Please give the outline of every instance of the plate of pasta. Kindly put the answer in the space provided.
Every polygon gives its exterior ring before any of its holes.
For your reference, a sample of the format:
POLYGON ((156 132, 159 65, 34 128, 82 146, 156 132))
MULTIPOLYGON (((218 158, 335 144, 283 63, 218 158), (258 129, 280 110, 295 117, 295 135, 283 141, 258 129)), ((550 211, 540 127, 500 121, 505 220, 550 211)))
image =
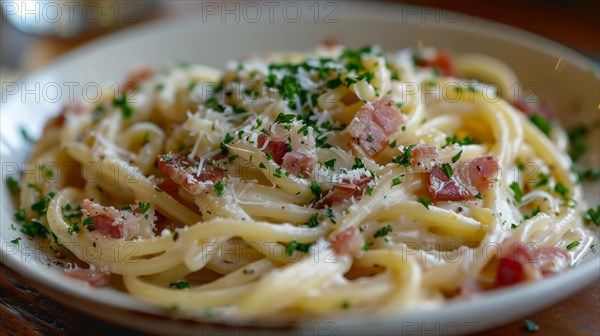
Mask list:
POLYGON ((96 315, 140 329, 186 333, 252 327, 324 333, 389 333, 391 329, 412 332, 435 329, 441 333, 464 333, 497 326, 566 297, 598 277, 599 183, 598 68, 580 55, 545 40, 490 23, 472 21, 430 24, 397 18, 399 7, 340 5, 340 18, 334 25, 310 21, 225 24, 199 21, 197 16, 146 26, 104 39, 75 52, 3 92, 2 123, 2 262, 31 279, 44 293, 96 315), (31 99, 23 90, 36 86, 42 99, 31 99))

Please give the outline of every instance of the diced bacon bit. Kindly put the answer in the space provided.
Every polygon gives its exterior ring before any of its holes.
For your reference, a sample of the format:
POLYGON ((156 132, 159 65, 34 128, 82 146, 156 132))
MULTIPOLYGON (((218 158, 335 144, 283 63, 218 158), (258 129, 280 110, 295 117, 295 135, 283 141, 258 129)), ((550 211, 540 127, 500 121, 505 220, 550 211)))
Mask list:
POLYGON ((532 252, 524 244, 513 239, 509 238, 502 242, 500 249, 498 267, 494 287, 502 287, 516 284, 527 280, 532 277, 530 276, 535 270, 534 258, 532 256, 532 252))
POLYGON ((333 37, 334 36, 330 36, 323 40, 322 45, 327 48, 332 48, 337 46, 340 44, 337 38, 333 37))
POLYGON ((418 145, 413 148, 411 152, 410 163, 413 168, 417 168, 422 169, 425 171, 431 171, 436 164, 437 155, 438 155, 436 147, 432 145, 418 145))
POLYGON ((62 127, 67 119, 67 114, 72 113, 76 115, 82 115, 86 114, 90 112, 89 108, 80 101, 78 101, 71 103, 66 103, 62 108, 59 114, 49 119, 44 126, 44 130, 49 129, 47 128, 62 127))
POLYGON ((330 240, 333 248, 335 252, 339 255, 348 255, 356 257, 361 253, 362 248, 365 244, 365 240, 356 227, 351 227, 337 234, 332 238, 330 240))
POLYGON ((138 89, 140 84, 147 80, 151 78, 153 74, 153 70, 149 67, 143 67, 145 68, 138 69, 132 72, 127 79, 124 84, 123 91, 129 93, 136 92, 138 89))
POLYGON ((291 151, 293 152, 286 153, 283 158, 282 167, 291 173, 297 176, 301 173, 304 177, 310 176, 313 169, 317 161, 316 157, 295 151, 291 151))
MULTIPOLYGON (((295 141, 307 144, 304 146, 307 150, 303 152, 298 149, 299 145, 295 146, 292 145, 292 151, 289 150, 286 138, 282 136, 282 134, 273 133, 269 139, 268 135, 262 133, 258 136, 257 143, 258 148, 262 149, 264 153, 269 153, 272 157, 273 161, 284 168, 291 173, 297 176, 301 173, 305 177, 310 176, 317 161, 316 153, 313 147, 314 140, 310 139, 307 137, 301 137, 305 140, 295 141), (268 142, 265 148, 265 142, 268 142)), ((295 132, 289 132, 296 137, 295 132)))
POLYGON ((564 272, 567 268, 571 261, 571 258, 569 254, 566 250, 552 246, 547 247, 542 247, 534 254, 534 258, 538 261, 542 275, 545 276, 556 274, 564 272))
POLYGON ((556 114, 552 105, 545 101, 538 102, 529 103, 531 102, 525 102, 524 98, 513 102, 513 105, 527 116, 530 116, 536 113, 538 113, 543 116, 547 119, 551 120, 555 118, 556 114))
POLYGON ((262 149, 264 147, 267 140, 269 141, 265 148, 263 150, 264 153, 269 153, 272 157, 274 162, 278 164, 278 165, 282 165, 284 156, 288 153, 288 148, 285 141, 278 141, 273 139, 269 139, 269 135, 262 133, 258 137, 257 142, 257 146, 262 149))
POLYGON ((95 229, 102 234, 116 238, 121 238, 129 240, 137 236, 144 237, 151 237, 155 220, 156 220, 154 210, 148 210, 145 214, 148 218, 140 219, 134 212, 123 210, 119 210, 112 206, 103 206, 84 198, 82 203, 82 207, 93 219, 95 229))
POLYGON ((337 203, 343 202, 348 200, 352 197, 359 199, 362 197, 363 191, 366 186, 372 179, 371 175, 363 174, 357 179, 351 180, 348 178, 343 178, 341 182, 334 184, 333 188, 326 191, 323 197, 316 205, 317 208, 323 208, 326 206, 330 207, 337 203))
POLYGON ((379 100, 374 101, 369 104, 364 104, 358 111, 348 126, 348 130, 353 138, 350 145, 355 155, 360 155, 372 158, 376 157, 389 144, 389 137, 395 133, 400 125, 405 121, 398 107, 390 97, 386 97, 379 100))
POLYGON ((199 174, 196 172, 195 163, 186 157, 175 154, 160 154, 158 157, 158 168, 186 191, 192 195, 199 195, 216 182, 222 177, 223 171, 216 167, 205 164, 203 165, 202 170, 199 174))
POLYGON ((110 273, 89 269, 75 268, 77 269, 69 269, 65 270, 65 275, 72 278, 82 281, 87 283, 93 287, 103 287, 108 285, 110 278, 110 273))
POLYGON ((440 166, 435 167, 429 175, 428 184, 428 190, 432 200, 437 201, 458 201, 472 198, 479 194, 484 194, 490 189, 500 168, 493 156, 489 155, 488 156, 480 157, 466 162, 462 162, 454 165, 452 177, 449 178, 440 166))
POLYGON ((82 206, 93 218, 95 229, 102 234, 116 238, 123 238, 123 222, 114 220, 119 217, 119 211, 113 207, 104 207, 84 198, 82 206))
POLYGON ((433 67, 437 68, 441 70, 444 76, 453 76, 454 74, 451 57, 448 53, 442 51, 438 51, 436 56, 434 59, 430 60, 419 58, 416 59, 416 65, 422 67, 433 67))

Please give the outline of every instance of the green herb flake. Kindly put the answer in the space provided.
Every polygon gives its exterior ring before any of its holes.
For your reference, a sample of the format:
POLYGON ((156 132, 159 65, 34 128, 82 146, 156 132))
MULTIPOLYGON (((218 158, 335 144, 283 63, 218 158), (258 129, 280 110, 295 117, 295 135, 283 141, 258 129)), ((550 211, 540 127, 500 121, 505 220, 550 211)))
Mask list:
POLYGON ((521 201, 523 194, 518 182, 512 182, 509 186, 509 188, 513 191, 514 197, 514 198, 517 202, 521 202, 521 201))
POLYGON ((401 184, 401 182, 400 178, 396 177, 397 178, 393 178, 392 181, 392 186, 395 186, 401 184))
POLYGON ((322 190, 318 183, 315 181, 311 181, 310 186, 311 191, 315 197, 315 199, 319 199, 322 193, 322 190))
POLYGON ((395 140, 389 144, 390 149, 391 148, 395 148, 397 145, 397 140, 395 140))
POLYGON ((295 240, 291 240, 293 241, 286 247, 286 252, 288 256, 292 256, 294 252, 294 251, 298 251, 306 253, 308 252, 311 245, 309 242, 309 244, 305 244, 299 243, 295 240))
POLYGON ((280 123, 285 124, 292 122, 296 117, 294 114, 287 114, 279 113, 276 119, 276 122, 280 123))
POLYGON ((181 280, 175 282, 170 284, 169 286, 170 288, 183 289, 190 288, 190 286, 189 282, 181 280))
POLYGON ((267 168, 265 164, 262 162, 259 163, 259 168, 264 169, 266 169, 267 168))
POLYGON ((537 113, 535 113, 530 117, 530 121, 541 131, 546 135, 550 135, 551 129, 552 127, 550 123, 546 118, 541 115, 537 113))
POLYGON ((418 200, 418 202, 422 204, 424 206, 429 210, 429 206, 433 205, 433 204, 429 199, 421 197, 419 197, 418 200))
POLYGON ((524 329, 528 332, 534 332, 538 330, 539 328, 539 327, 534 321, 530 320, 525 320, 524 323, 524 329))
POLYGON ((30 222, 23 224, 22 229, 21 227, 21 232, 31 237, 40 236, 44 237, 47 231, 45 227, 42 222, 36 219, 32 219, 31 222, 30 222))
POLYGON ((276 168, 273 174, 273 176, 277 178, 281 178, 282 176, 282 170, 279 166, 279 168, 276 168))
POLYGON ((305 224, 310 228, 311 228, 315 227, 319 225, 318 216, 317 212, 316 214, 315 212, 310 218, 308 222, 305 224))
POLYGON ((592 208, 588 209, 584 214, 583 217, 585 221, 590 222, 594 224, 599 227, 600 227, 600 205, 599 205, 595 208, 597 209, 592 208))
POLYGON ((328 208, 325 213, 325 217, 329 218, 330 220, 333 224, 337 224, 337 222, 335 218, 335 214, 334 214, 332 209, 330 208, 328 208))
POLYGON ((150 203, 140 202, 139 201, 138 207, 139 205, 140 213, 143 214, 147 211, 148 211, 150 207, 150 203))
POLYGON ((456 154, 456 155, 452 157, 452 163, 456 163, 460 158, 463 152, 462 149, 461 151, 456 154))
POLYGON ((441 169, 446 175, 449 179, 452 177, 452 173, 453 173, 451 165, 448 163, 444 163, 441 165, 441 169))
POLYGON ((128 118, 132 117, 133 113, 133 111, 132 107, 128 104, 127 100, 127 96, 125 94, 121 94, 120 96, 114 98, 113 101, 113 106, 116 107, 120 108, 124 118, 128 119, 128 118))
POLYGON ((222 195, 224 190, 224 186, 221 181, 219 181, 214 185, 214 189, 218 197, 222 195))
POLYGON ((20 186, 18 181, 11 176, 8 176, 5 181, 6 184, 10 192, 14 194, 20 191, 20 186))
POLYGON ((366 190, 367 195, 372 196, 373 190, 373 188, 369 187, 367 187, 366 190))
POLYGON ((406 167, 410 165, 411 152, 415 146, 416 148, 416 144, 411 144, 413 145, 410 145, 406 148, 401 156, 396 157, 391 161, 401 166, 405 166, 406 167))
POLYGON ((544 186, 548 184, 549 180, 547 175, 543 173, 540 173, 537 175, 539 179, 534 185, 534 187, 539 187, 544 186))
POLYGON ((362 250, 364 251, 368 251, 370 247, 374 245, 374 243, 372 242, 367 242, 363 245, 362 250))
POLYGON ((564 197, 565 196, 569 193, 569 189, 565 187, 562 183, 557 183, 554 188, 554 191, 558 193, 559 194, 564 197))
POLYGON ((352 165, 352 169, 356 169, 365 168, 365 167, 361 159, 357 157, 355 157, 354 160, 355 162, 353 166, 352 165))
POLYGON ((375 238, 384 237, 388 235, 389 233, 393 231, 393 229, 390 225, 386 225, 386 226, 381 228, 378 230, 377 230, 373 236, 375 238))
POLYGON ((31 205, 31 210, 38 212, 39 216, 44 215, 47 213, 47 209, 48 205, 51 200, 55 195, 55 192, 50 192, 39 201, 31 205))
POLYGON ((580 245, 580 242, 578 241, 574 241, 570 243, 566 246, 567 251, 568 250, 571 250, 575 248, 580 245))
POLYGON ((331 170, 335 170, 335 164, 336 160, 335 158, 324 162, 325 167, 331 170))

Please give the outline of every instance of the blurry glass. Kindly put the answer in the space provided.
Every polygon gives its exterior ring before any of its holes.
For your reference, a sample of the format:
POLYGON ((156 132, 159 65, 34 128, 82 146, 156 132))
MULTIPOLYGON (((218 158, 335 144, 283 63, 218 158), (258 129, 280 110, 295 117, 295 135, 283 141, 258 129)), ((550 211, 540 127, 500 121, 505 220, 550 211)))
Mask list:
POLYGON ((29 33, 67 38, 76 36, 87 32, 115 27, 120 25, 140 22, 151 13, 160 5, 159 1, 122 0, 118 1, 113 0, 95 1, 26 1, 22 0, 18 1, 0 0, 2 10, 5 20, 20 30, 29 33))

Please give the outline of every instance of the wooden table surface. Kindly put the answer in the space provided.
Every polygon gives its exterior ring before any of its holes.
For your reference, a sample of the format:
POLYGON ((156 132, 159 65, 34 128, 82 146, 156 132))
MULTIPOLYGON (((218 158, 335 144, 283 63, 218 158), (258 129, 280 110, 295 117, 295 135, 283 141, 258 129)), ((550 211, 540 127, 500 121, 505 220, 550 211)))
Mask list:
MULTIPOLYGON (((597 18, 600 8, 598 1, 536 1, 524 2, 513 0, 500 1, 496 0, 489 1, 486 5, 471 1, 437 1, 425 0, 426 5, 470 14, 517 26, 555 40, 569 46, 598 61, 600 56, 600 31, 597 18)), ((27 285, 27 280, 0 264, 0 335, 101 335, 105 334, 120 335, 141 335, 140 333, 96 319, 43 296, 27 285)), ((524 329, 524 320, 528 319, 536 322, 540 328, 534 335, 600 335, 600 278, 596 282, 564 301, 540 312, 478 335, 518 335, 531 334, 524 329)), ((14 39, 22 41, 28 39, 21 65, 23 71, 28 72, 43 66, 56 57, 67 51, 102 34, 95 34, 69 40, 60 40, 49 38, 25 37, 14 31, 14 39)), ((158 16, 175 15, 182 10, 170 6, 158 16)), ((10 28, 3 23, 3 34, 11 34, 10 28)), ((6 45, 2 42, 2 48, 11 47, 6 45)))

